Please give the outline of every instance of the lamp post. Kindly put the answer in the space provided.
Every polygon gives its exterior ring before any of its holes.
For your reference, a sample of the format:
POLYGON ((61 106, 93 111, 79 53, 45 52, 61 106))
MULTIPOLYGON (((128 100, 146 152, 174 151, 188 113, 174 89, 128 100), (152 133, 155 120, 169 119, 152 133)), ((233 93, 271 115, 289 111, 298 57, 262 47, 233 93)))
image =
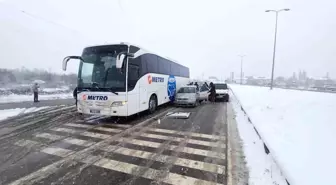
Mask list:
POLYGON ((274 73, 275 57, 276 48, 277 32, 277 28, 278 18, 278 14, 283 11, 288 11, 291 9, 282 9, 278 10, 267 10, 264 12, 275 12, 276 14, 275 29, 274 43, 273 54, 272 70, 271 75, 271 81, 270 88, 272 91, 273 87, 274 73))
POLYGON ((238 55, 241 59, 241 66, 240 79, 240 83, 242 86, 243 74, 243 58, 247 55, 238 55))

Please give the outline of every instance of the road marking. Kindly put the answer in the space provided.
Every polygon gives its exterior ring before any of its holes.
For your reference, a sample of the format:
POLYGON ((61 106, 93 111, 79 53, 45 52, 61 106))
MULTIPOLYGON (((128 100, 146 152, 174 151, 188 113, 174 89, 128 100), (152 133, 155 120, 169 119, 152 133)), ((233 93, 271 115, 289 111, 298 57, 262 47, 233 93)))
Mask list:
POLYGON ((82 132, 84 133, 80 133, 80 135, 94 138, 102 139, 106 139, 112 136, 110 135, 97 133, 91 132, 82 132))
POLYGON ((61 157, 65 157, 69 155, 74 153, 74 151, 70 150, 57 147, 48 147, 43 149, 42 148, 41 152, 46 153, 51 155, 55 155, 61 157))
POLYGON ((40 145, 40 143, 35 141, 29 140, 20 140, 15 143, 14 144, 18 146, 31 148, 31 147, 40 145))
MULTIPOLYGON (((32 185, 46 178, 60 170, 66 168, 71 165, 76 164, 74 158, 82 158, 83 155, 87 155, 91 150, 95 150, 100 148, 104 143, 110 142, 115 140, 119 137, 121 137, 125 134, 121 133, 112 136, 106 140, 105 140, 98 142, 94 145, 80 151, 63 159, 50 165, 43 167, 38 170, 18 179, 11 183, 10 185, 32 185)), ((162 112, 150 118, 145 120, 126 130, 126 132, 133 132, 140 128, 145 126, 145 125, 150 123, 155 119, 163 116, 169 111, 171 111, 175 109, 173 108, 169 108, 169 109, 162 112)))
MULTIPOLYGON (((155 134, 150 134, 144 133, 139 136, 141 136, 150 138, 166 140, 175 141, 180 142, 184 140, 183 138, 172 137, 170 136, 166 136, 155 134)), ((187 143, 201 145, 205 146, 209 146, 209 147, 213 146, 213 144, 212 142, 196 140, 192 139, 189 139, 187 142, 187 143)), ((222 147, 220 148, 225 148, 225 144, 224 143, 218 146, 222 147)), ((221 142, 223 141, 218 141, 221 142)))
POLYGON ((125 129, 130 127, 133 125, 123 124, 109 124, 109 125, 118 127, 122 128, 126 128, 125 129))
POLYGON ((182 136, 187 135, 189 135, 195 137, 199 137, 208 139, 219 140, 225 140, 225 137, 221 137, 216 135, 211 135, 199 133, 182 132, 178 132, 177 134, 176 130, 161 129, 157 128, 151 128, 149 129, 150 131, 166 133, 171 134, 184 135, 182 136))
MULTIPOLYGON (((98 162, 99 156, 87 155, 87 157, 78 156, 76 159, 82 162, 89 163, 95 162, 93 165, 117 171, 134 175, 133 173, 139 170, 145 170, 147 168, 136 165, 128 163, 113 160, 105 158, 101 158, 98 162)), ((200 170, 204 170, 209 171, 215 173, 223 174, 225 167, 223 166, 208 163, 186 159, 178 158, 174 164, 200 170)), ((216 183, 178 174, 172 173, 168 173, 168 176, 162 182, 173 184, 216 184, 216 183)), ((108 145, 110 146, 102 149, 108 152, 112 152, 119 153, 125 155, 137 157, 145 159, 150 159, 151 156, 155 155, 155 153, 131 149, 115 146, 108 145)), ((48 147, 40 151, 44 153, 61 157, 66 157, 76 152, 71 150, 57 147, 48 147)), ((144 177, 153 180, 156 178, 155 175, 160 173, 161 171, 149 168, 147 172, 141 177, 144 177)), ((160 156, 154 160, 165 163, 172 156, 163 155, 158 155, 160 156)), ((84 143, 78 142, 77 144, 80 145, 84 143)), ((35 141, 31 143, 36 143, 35 141)))
POLYGON ((73 129, 63 128, 59 128, 61 127, 57 128, 53 128, 49 130, 51 130, 59 132, 64 132, 72 134, 75 134, 79 132, 79 131, 73 129))
MULTIPOLYGON (((205 156, 222 159, 225 159, 225 154, 212 151, 197 149, 192 148, 188 147, 184 147, 183 150, 183 152, 193 154, 205 156)), ((139 139, 119 138, 119 141, 123 141, 129 143, 138 145, 143 146, 153 147, 157 148, 162 144, 160 143, 152 142, 140 140, 139 139)), ((82 132, 84 133, 80 133, 80 135, 90 137, 101 139, 106 139, 112 136, 109 135, 91 132, 82 132)), ((63 132, 73 133, 77 133, 77 131, 71 129, 61 128, 55 128, 52 130, 63 132)), ((176 146, 172 145, 169 145, 169 150, 174 150, 176 146)))
MULTIPOLYGON (((200 155, 205 156, 222 159, 225 159, 225 154, 212 151, 197 149, 192 148, 188 147, 184 147, 182 151, 182 152, 192 154, 200 155)), ((159 143, 147 141, 135 139, 125 138, 119 138, 118 141, 123 142, 124 142, 141 146, 144 146, 153 148, 157 148, 161 146, 161 143, 159 143)), ((168 147, 167 149, 171 150, 175 150, 176 148, 176 146, 172 145, 168 145, 168 147)))
POLYGON ((64 132, 72 134, 76 134, 79 133, 79 135, 95 138, 102 139, 106 139, 112 136, 109 136, 111 135, 97 133, 85 131, 86 132, 78 133, 80 132, 72 129, 64 128, 54 128, 50 130, 61 132, 64 132))
MULTIPOLYGON (((159 170, 156 170, 151 168, 147 168, 128 163, 116 161, 109 159, 103 158, 93 164, 96 166, 102 167, 104 168, 113 170, 128 174, 135 175, 134 172, 147 170, 145 171, 147 172, 140 176, 145 178, 149 179, 154 180, 156 179, 156 174, 160 174, 163 173, 159 170)), ((164 183, 167 183, 175 185, 188 184, 219 184, 212 182, 198 179, 174 173, 172 173, 168 172, 168 175, 163 180, 164 183)))
POLYGON ((35 137, 48 139, 52 141, 60 140, 60 139, 64 138, 64 136, 60 136, 55 134, 45 133, 37 133, 39 134, 35 134, 35 137))
POLYGON ((75 138, 67 138, 61 141, 63 142, 75 145, 83 146, 87 147, 92 145, 96 143, 94 142, 88 141, 75 138))
POLYGON ((124 130, 112 128, 100 127, 96 127, 98 128, 94 128, 94 130, 106 131, 107 132, 118 133, 124 130))
POLYGON ((85 124, 70 123, 68 123, 63 125, 73 127, 80 128, 90 128, 95 127, 93 125, 85 124))
POLYGON ((64 159, 57 162, 53 163, 38 170, 26 176, 16 180, 13 182, 8 185, 32 185, 37 182, 53 174, 59 170, 62 164, 63 165, 65 163, 65 159, 64 159))
MULTIPOLYGON (((138 157, 143 159, 147 159, 154 160, 160 162, 165 163, 173 156, 163 155, 158 155, 158 157, 152 159, 152 155, 153 156, 157 154, 155 153, 144 151, 131 149, 122 147, 109 145, 108 147, 101 149, 107 152, 112 152, 122 154, 128 156, 138 157)), ((176 162, 174 164, 199 170, 210 171, 208 172, 223 174, 225 171, 225 167, 220 165, 213 164, 199 161, 181 158, 177 158, 176 162)))

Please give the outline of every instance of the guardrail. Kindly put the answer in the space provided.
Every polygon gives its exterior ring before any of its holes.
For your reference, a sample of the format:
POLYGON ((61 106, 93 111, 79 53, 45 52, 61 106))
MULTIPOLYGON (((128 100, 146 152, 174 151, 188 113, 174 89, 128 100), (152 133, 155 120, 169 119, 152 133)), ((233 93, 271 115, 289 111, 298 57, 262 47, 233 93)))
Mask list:
POLYGON ((250 117, 243 107, 241 102, 240 101, 238 97, 233 91, 230 87, 230 91, 236 99, 241 109, 244 113, 247 118, 249 123, 252 124, 253 127, 260 140, 262 141, 264 146, 264 150, 266 154, 266 155, 270 155, 275 163, 280 169, 281 173, 284 174, 284 177, 286 181, 287 185, 290 185, 290 183, 283 170, 282 169, 280 164, 278 163, 274 154, 275 152, 271 150, 270 149, 269 144, 268 146, 266 142, 263 138, 261 134, 260 134, 255 126, 252 121, 250 117), (271 153, 272 151, 272 155, 271 153))

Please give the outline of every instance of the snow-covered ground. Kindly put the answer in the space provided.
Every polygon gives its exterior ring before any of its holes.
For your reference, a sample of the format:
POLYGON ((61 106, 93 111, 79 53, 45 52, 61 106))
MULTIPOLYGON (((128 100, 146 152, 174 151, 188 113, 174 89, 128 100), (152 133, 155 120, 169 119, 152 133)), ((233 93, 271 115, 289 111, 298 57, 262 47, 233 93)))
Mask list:
MULTIPOLYGON (((5 103, 18 102, 29 101, 33 101, 33 95, 18 95, 13 94, 5 96, 0 96, 0 103, 5 103)), ((39 95, 39 100, 45 100, 62 99, 68 99, 73 98, 73 97, 72 93, 63 93, 59 94, 55 94, 39 95)))
POLYGON ((57 92, 55 93, 60 92, 67 92, 67 91, 71 92, 72 90, 71 91, 70 87, 66 86, 61 86, 63 87, 55 88, 42 88, 41 91, 49 93, 57 92))
POLYGON ((272 156, 268 155, 264 152, 264 148, 262 140, 258 136, 255 131, 252 124, 248 123, 248 118, 241 109, 241 107, 239 103, 235 97, 231 95, 231 103, 235 112, 235 117, 237 124, 240 136, 242 140, 243 149, 247 160, 247 165, 249 172, 249 185, 287 185, 285 178, 283 177, 279 168, 273 160, 272 156))
POLYGON ((334 169, 336 165, 336 159, 334 156, 336 152, 336 145, 334 142, 336 139, 335 109, 336 111, 336 94, 300 91, 295 90, 275 89, 271 91, 265 87, 230 85, 230 87, 238 98, 251 120, 253 124, 257 129, 263 140, 267 145, 273 157, 291 185, 314 185, 318 184, 329 185, 335 184, 334 169))
POLYGON ((34 107, 30 108, 20 108, 12 109, 0 110, 0 121, 10 117, 17 116, 17 115, 31 112, 35 112, 46 108, 48 107, 34 107))

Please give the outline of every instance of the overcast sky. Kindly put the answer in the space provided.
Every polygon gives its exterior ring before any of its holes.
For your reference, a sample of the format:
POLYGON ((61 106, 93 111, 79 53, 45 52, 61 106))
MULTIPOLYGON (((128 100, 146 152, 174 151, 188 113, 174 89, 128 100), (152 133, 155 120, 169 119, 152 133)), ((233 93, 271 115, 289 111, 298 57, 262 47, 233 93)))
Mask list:
MULTIPOLYGON (((172 58, 189 67, 193 77, 214 75, 225 78, 233 71, 239 77, 240 69, 240 61, 239 54, 245 54, 244 63, 244 75, 270 76, 271 69, 274 35, 275 13, 265 13, 265 9, 272 9, 291 8, 290 12, 281 12, 279 16, 275 76, 283 75, 290 76, 295 71, 306 70, 309 76, 320 77, 329 72, 332 77, 336 78, 336 13, 336 1, 332 0, 237 0, 233 1, 215 0, 80 0, 0 0, 0 68, 19 68, 23 66, 30 68, 42 68, 56 72, 61 72, 61 60, 68 55, 79 55, 86 45, 111 43, 123 41, 134 43, 154 52, 172 58)), ((77 73, 77 63, 70 63, 69 70, 77 73)))

